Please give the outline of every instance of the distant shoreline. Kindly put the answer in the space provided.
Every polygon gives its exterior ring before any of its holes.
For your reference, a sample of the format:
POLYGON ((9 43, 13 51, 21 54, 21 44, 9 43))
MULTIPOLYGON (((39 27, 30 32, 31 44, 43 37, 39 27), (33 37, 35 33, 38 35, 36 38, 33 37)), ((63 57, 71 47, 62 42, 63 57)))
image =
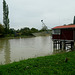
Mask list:
POLYGON ((20 36, 14 37, 8 36, 10 37, 1 37, 0 39, 10 39, 21 38, 27 38, 36 37, 34 36, 20 36))

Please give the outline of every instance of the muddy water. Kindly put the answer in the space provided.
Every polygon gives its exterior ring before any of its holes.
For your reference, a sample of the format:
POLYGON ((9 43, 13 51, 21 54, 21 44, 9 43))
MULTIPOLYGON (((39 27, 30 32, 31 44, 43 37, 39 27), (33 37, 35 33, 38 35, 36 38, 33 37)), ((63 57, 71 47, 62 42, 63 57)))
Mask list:
POLYGON ((28 38, 24 38, 10 39, 0 39, 0 64, 7 64, 12 62, 21 60, 35 57, 48 55, 53 54, 53 50, 52 46, 53 48, 52 44, 52 40, 50 36, 42 36, 38 37, 28 38))

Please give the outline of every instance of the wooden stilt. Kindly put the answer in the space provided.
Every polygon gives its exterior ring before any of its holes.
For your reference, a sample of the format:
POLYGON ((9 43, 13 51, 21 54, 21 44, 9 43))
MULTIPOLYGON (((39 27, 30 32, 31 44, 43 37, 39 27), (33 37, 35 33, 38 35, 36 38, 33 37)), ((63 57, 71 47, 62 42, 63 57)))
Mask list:
POLYGON ((58 39, 58 51, 60 48, 60 44, 58 39))
POLYGON ((53 46, 54 50, 67 50, 65 49, 70 50, 75 50, 75 41, 65 41, 67 40, 63 41, 59 40, 54 40, 53 42, 53 46))
POLYGON ((75 41, 73 42, 71 42, 71 49, 72 51, 75 50, 75 41))
POLYGON ((62 44, 63 48, 61 49, 66 50, 66 45, 65 41, 61 42, 64 44, 62 44))
POLYGON ((75 40, 74 43, 74 49, 72 50, 75 50, 75 40))
POLYGON ((66 42, 64 40, 64 50, 66 50, 66 42))
POLYGON ((60 50, 62 50, 62 41, 60 41, 60 50))

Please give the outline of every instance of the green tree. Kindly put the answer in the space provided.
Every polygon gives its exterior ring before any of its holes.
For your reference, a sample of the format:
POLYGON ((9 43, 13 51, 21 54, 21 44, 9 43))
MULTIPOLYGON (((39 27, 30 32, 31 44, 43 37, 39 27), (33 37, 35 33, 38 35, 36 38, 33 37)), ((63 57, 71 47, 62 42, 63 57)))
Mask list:
POLYGON ((6 34, 8 34, 9 30, 9 16, 8 18, 9 12, 8 5, 7 5, 5 0, 3 0, 3 21, 6 34))
POLYGON ((31 28, 31 33, 35 33, 38 32, 38 29, 34 28, 31 28))
POLYGON ((0 24, 0 36, 4 34, 4 28, 2 24, 0 24))
POLYGON ((20 31, 21 35, 32 36, 32 34, 30 28, 26 27, 24 29, 23 27, 20 31))

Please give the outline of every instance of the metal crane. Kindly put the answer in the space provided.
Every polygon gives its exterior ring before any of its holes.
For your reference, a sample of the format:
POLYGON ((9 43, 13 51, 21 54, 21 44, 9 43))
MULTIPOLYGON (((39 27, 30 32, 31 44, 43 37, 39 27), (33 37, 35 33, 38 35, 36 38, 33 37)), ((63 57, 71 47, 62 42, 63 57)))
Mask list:
POLYGON ((44 20, 41 20, 42 24, 42 30, 47 30, 48 29, 44 22, 42 21, 44 20))

